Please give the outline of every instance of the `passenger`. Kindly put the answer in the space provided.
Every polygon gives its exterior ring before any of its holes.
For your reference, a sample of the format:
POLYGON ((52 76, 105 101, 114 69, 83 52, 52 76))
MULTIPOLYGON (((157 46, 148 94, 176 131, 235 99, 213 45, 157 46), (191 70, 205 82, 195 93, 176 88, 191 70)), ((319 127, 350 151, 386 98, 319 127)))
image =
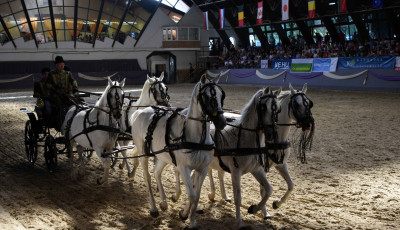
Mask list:
POLYGON ((42 79, 34 83, 34 92, 33 97, 37 98, 37 102, 36 104, 35 111, 37 114, 39 119, 43 119, 43 115, 48 116, 52 115, 51 114, 51 108, 48 97, 49 97, 49 90, 47 87, 46 83, 50 69, 50 68, 46 67, 42 69, 42 79))
POLYGON ((77 83, 75 79, 73 79, 71 72, 65 70, 65 65, 64 60, 62 56, 56 56, 55 63, 56 69, 50 72, 46 82, 46 86, 48 87, 49 91, 49 100, 51 103, 54 110, 56 121, 55 129, 61 127, 65 114, 70 105, 75 104, 71 100, 78 89, 77 83))

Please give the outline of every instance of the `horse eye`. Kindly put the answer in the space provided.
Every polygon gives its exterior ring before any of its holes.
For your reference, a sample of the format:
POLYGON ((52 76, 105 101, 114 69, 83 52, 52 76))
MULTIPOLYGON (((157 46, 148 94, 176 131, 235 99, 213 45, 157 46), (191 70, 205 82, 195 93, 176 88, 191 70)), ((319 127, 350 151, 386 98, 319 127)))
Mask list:
POLYGON ((313 106, 313 103, 310 99, 309 104, 309 105, 310 110, 313 106))

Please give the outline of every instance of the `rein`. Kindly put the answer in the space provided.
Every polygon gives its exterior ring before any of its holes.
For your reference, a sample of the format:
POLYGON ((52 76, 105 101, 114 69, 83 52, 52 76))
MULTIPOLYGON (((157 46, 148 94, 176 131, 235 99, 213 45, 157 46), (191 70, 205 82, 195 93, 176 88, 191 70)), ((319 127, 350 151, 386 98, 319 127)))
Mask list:
MULTIPOLYGON (((85 91, 78 90, 77 92, 83 93, 96 96, 100 96, 103 94, 99 93, 96 93, 85 91)), ((140 98, 139 97, 129 96, 130 95, 125 95, 124 97, 132 100, 136 100, 140 98)))

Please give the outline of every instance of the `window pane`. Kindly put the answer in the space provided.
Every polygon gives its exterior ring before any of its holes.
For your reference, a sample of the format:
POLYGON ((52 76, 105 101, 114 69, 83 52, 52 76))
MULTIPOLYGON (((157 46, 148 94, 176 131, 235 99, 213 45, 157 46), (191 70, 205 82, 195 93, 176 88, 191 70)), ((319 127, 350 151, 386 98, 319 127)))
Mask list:
POLYGON ((188 33, 188 28, 178 28, 178 40, 189 40, 188 33))
POLYGON ((89 8, 89 0, 82 0, 78 1, 78 6, 80 7, 89 8))
POLYGON ((76 16, 80 19, 87 20, 88 10, 83 8, 78 8, 78 16, 76 16))
POLYGON ((38 20, 39 20, 39 13, 38 9, 31 9, 33 10, 28 10, 28 13, 31 21, 38 20))
POLYGON ((36 0, 25 0, 25 4, 28 10, 29 9, 37 8, 36 0))
POLYGON ((189 40, 199 40, 199 29, 197 28, 189 28, 189 40))
POLYGON ((43 8, 41 8, 39 9, 40 15, 42 18, 42 20, 44 20, 48 18, 50 18, 49 8, 47 7, 43 8))
POLYGON ((12 10, 13 13, 17 13, 18 12, 23 11, 23 8, 20 1, 12 1, 11 3, 10 1, 10 6, 12 10))

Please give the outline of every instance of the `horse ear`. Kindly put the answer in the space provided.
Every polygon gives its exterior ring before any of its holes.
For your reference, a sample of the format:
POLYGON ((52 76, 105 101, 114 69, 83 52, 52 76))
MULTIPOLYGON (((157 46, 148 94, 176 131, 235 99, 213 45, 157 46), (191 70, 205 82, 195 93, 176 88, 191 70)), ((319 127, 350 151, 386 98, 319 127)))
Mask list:
POLYGON ((276 90, 274 94, 276 95, 274 96, 277 96, 281 93, 282 89, 282 87, 281 87, 277 90, 276 90))
POLYGON ((147 80, 150 80, 150 77, 147 73, 147 80))
POLYGON ((112 85, 112 81, 110 77, 108 77, 108 83, 111 87, 112 85))
POLYGON ((120 87, 124 87, 125 83, 125 79, 127 78, 124 78, 120 83, 120 87))
POLYGON ((263 94, 266 95, 270 92, 270 86, 267 86, 264 91, 263 94))
POLYGON ((218 73, 218 76, 213 79, 213 82, 217 84, 219 81, 221 76, 221 72, 219 75, 218 73))
POLYGON ((206 74, 204 74, 202 75, 200 80, 202 84, 205 84, 207 77, 206 79, 206 74))
POLYGON ((289 85, 289 87, 291 91, 292 96, 293 95, 297 93, 296 92, 292 86, 290 82, 289 85))
POLYGON ((307 90, 307 84, 306 82, 303 86, 302 93, 304 93, 305 94, 307 90))
POLYGON ((164 72, 162 72, 159 78, 160 81, 162 81, 164 77, 164 72))

